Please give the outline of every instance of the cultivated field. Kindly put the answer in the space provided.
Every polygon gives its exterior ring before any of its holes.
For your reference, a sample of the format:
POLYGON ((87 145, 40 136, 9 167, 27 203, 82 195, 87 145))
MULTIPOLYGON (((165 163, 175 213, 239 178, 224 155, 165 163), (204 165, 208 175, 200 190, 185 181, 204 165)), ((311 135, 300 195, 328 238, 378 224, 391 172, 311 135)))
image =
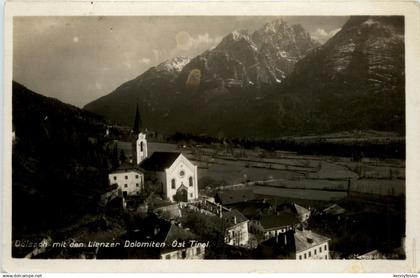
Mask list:
MULTIPOLYGON (((148 143, 149 155, 155 151, 174 151, 181 152, 198 166, 199 186, 202 189, 228 188, 249 187, 258 195, 297 199, 331 201, 345 198, 348 194, 357 193, 384 196, 399 196, 405 194, 405 160, 389 159, 385 160, 366 158, 356 162, 346 157, 298 155, 292 152, 269 152, 259 149, 247 150, 222 146, 210 146, 180 147, 174 144, 162 143, 148 143)), ((124 150, 127 155, 131 154, 131 147, 130 143, 119 142, 118 147, 124 150)))

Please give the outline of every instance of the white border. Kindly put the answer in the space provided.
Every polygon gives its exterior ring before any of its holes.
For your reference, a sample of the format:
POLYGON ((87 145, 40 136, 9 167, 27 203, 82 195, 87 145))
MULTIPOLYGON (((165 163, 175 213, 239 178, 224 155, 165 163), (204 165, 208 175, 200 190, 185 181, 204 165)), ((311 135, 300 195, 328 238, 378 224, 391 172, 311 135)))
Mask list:
POLYGON ((83 1, 75 2, 61 1, 57 2, 45 1, 24 1, 7 2, 5 6, 4 41, 4 70, 5 76, 4 83, 3 178, 3 239, 2 243, 3 257, 3 270, 11 272, 180 272, 330 272, 420 272, 417 256, 419 248, 419 197, 420 175, 418 170, 420 150, 419 144, 420 128, 416 120, 420 118, 419 107, 420 103, 418 77, 420 70, 420 31, 419 4, 413 1, 312 1, 308 0, 291 2, 257 1, 234 1, 230 2, 220 1, 166 1, 140 2, 106 1, 98 2, 83 1), (12 20, 13 16, 80 16, 117 15, 121 16, 162 15, 273 15, 281 16, 296 15, 405 15, 406 85, 406 113, 407 117, 406 136, 407 155, 406 164, 406 178, 407 224, 406 243, 407 259, 402 261, 373 261, 345 260, 323 261, 261 260, 219 260, 193 261, 127 260, 32 260, 11 258, 11 139, 12 123, 11 119, 12 61, 13 53, 12 20))

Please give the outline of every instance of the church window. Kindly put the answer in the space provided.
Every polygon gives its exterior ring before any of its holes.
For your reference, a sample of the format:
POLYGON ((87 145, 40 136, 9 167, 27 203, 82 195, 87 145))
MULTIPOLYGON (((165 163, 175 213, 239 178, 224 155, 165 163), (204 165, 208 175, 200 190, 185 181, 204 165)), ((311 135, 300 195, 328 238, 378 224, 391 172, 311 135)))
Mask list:
POLYGON ((171 188, 174 189, 176 188, 175 183, 175 179, 172 179, 171 182, 171 188))
POLYGON ((181 176, 179 177, 184 177, 185 173, 184 169, 183 171, 182 169, 179 174, 181 176))
POLYGON ((189 186, 192 187, 193 185, 193 178, 191 177, 189 177, 189 186))
POLYGON ((143 142, 141 142, 140 145, 140 151, 143 152, 143 142))

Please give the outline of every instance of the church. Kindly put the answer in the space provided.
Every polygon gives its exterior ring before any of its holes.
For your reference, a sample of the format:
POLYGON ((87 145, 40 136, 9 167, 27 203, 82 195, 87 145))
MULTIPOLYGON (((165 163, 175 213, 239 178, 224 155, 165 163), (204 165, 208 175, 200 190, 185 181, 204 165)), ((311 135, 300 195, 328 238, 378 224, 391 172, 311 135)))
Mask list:
POLYGON ((140 168, 144 173, 146 179, 155 179, 162 187, 163 197, 171 201, 182 202, 187 202, 198 198, 198 183, 197 166, 190 161, 181 152, 163 152, 157 151, 149 155, 148 148, 147 137, 146 133, 140 130, 141 121, 139 112, 137 107, 134 124, 133 133, 138 134, 133 146, 133 151, 135 168, 140 168))
POLYGON ((186 202, 196 199, 198 196, 197 171, 197 166, 192 163, 180 152, 155 152, 148 156, 148 151, 146 135, 145 133, 139 132, 136 144, 136 164, 144 171, 147 178, 154 178, 162 186, 163 196, 171 201, 186 202))

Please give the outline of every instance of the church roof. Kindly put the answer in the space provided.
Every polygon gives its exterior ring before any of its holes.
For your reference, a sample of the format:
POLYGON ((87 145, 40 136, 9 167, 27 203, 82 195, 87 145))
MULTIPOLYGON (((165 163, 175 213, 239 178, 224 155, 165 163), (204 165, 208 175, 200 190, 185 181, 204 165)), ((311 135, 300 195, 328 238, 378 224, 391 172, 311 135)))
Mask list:
POLYGON ((151 156, 143 161, 140 165, 141 168, 148 171, 162 171, 170 167, 175 161, 179 156, 182 153, 176 152, 154 152, 151 156))

